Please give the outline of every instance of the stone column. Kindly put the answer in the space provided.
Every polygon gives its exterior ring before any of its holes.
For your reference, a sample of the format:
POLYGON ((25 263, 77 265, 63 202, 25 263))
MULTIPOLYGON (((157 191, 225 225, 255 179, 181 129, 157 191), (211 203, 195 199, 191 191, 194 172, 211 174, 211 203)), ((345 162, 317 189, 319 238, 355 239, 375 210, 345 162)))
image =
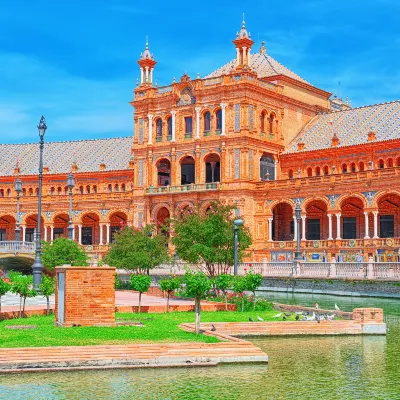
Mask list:
POLYGON ((150 82, 152 85, 153 79, 153 72, 154 68, 151 68, 150 71, 150 82))
POLYGON ((240 64, 240 52, 239 48, 236 48, 237 56, 236 65, 239 66, 240 64))
POLYGON ((337 213, 339 214, 336 214, 337 222, 337 235, 336 239, 339 240, 341 239, 341 223, 340 219, 341 217, 341 213, 337 213))
POLYGON ((298 235, 297 228, 297 223, 296 218, 297 217, 293 216, 294 224, 294 236, 293 241, 297 241, 297 233, 298 235))
POLYGON ((368 214, 369 214, 368 212, 364 212, 365 220, 365 234, 364 239, 370 239, 369 234, 369 221, 368 214))
POLYGON ((26 227, 25 225, 21 225, 22 231, 22 236, 21 241, 25 241, 26 237, 26 227))
POLYGON ((141 70, 141 84, 145 83, 144 82, 144 72, 143 68, 139 69, 141 70))
POLYGON ((196 134, 195 139, 200 139, 200 115, 201 107, 195 107, 196 115, 196 134))
POLYGON ((174 142, 176 141, 175 135, 176 129, 175 131, 176 125, 175 127, 176 123, 176 120, 175 122, 176 116, 176 111, 171 111, 172 121, 172 133, 171 137, 172 135, 171 141, 174 142))
POLYGON ((246 63, 247 51, 246 53, 247 48, 248 47, 244 46, 242 48, 243 53, 242 53, 243 55, 242 60, 242 64, 245 65, 246 63))
POLYGON ((152 114, 148 114, 148 144, 152 144, 152 124, 153 116, 152 114))
POLYGON ((79 245, 82 245, 82 224, 78 224, 78 241, 79 245))
POLYGON ((44 241, 48 242, 47 241, 47 229, 48 227, 46 226, 48 225, 44 226, 44 241))
POLYGON ((100 230, 99 228, 100 232, 99 245, 103 245, 103 225, 101 222, 99 225, 100 230))
POLYGON ((106 225, 107 230, 106 233, 107 234, 106 241, 107 246, 110 242, 110 225, 108 222, 106 225))
POLYGON ((213 184, 214 182, 215 172, 216 162, 210 162, 211 170, 212 178, 211 182, 212 181, 213 184))
POLYGON ((50 236, 51 234, 50 238, 50 242, 52 242, 54 239, 54 227, 52 224, 50 227, 51 231, 50 236))
POLYGON ((273 217, 269 217, 271 218, 268 218, 268 241, 271 242, 273 241, 273 217))
POLYGON ((147 65, 145 68, 145 82, 148 83, 149 79, 149 68, 147 65))
POLYGON ((222 103, 220 104, 221 108, 221 115, 222 119, 221 130, 221 136, 227 135, 226 134, 226 106, 228 106, 224 103, 222 103))
POLYGON ((373 211, 374 221, 374 229, 373 238, 375 239, 379 238, 378 233, 378 217, 379 211, 373 211))
POLYGON ((328 219, 328 240, 333 240, 332 231, 332 214, 328 213, 327 215, 328 219))
POLYGON ((302 215, 301 217, 302 221, 302 235, 301 240, 306 240, 306 215, 302 215))

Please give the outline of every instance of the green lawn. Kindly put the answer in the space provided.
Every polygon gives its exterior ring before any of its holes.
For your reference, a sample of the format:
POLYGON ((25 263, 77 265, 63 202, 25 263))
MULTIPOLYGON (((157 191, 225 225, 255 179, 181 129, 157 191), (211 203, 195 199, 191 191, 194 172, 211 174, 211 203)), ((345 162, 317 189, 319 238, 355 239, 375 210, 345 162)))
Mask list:
MULTIPOLYGON (((179 329, 179 324, 184 322, 194 323, 194 312, 175 312, 167 314, 147 314, 117 313, 117 320, 123 320, 141 322, 146 326, 119 326, 114 328, 100 327, 83 327, 59 328, 54 326, 54 316, 41 316, 10 320, 0 322, 0 347, 4 348, 17 347, 77 346, 108 344, 135 343, 166 342, 217 342, 217 338, 201 335, 196 335, 179 329), (6 329, 6 325, 36 325, 36 329, 28 330, 14 330, 6 329)), ((243 312, 203 312, 201 316, 202 322, 235 322, 248 321, 249 316, 256 320, 259 315, 265 320, 278 320, 273 318, 277 311, 243 312)))

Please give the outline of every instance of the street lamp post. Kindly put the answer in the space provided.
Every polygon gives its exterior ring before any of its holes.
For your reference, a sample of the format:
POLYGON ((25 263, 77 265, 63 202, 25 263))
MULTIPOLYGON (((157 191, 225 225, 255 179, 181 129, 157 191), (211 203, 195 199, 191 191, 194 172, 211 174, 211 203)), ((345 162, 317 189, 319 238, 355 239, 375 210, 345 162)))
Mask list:
POLYGON ((296 245, 295 260, 299 261, 302 257, 300 249, 300 227, 301 211, 300 202, 298 202, 297 201, 295 210, 296 224, 297 232, 296 243, 297 241, 296 245))
POLYGON ((20 197, 22 190, 22 182, 18 177, 15 182, 15 190, 17 194, 17 208, 16 219, 15 238, 16 242, 18 242, 21 240, 20 233, 20 197))
POLYGON ((239 219, 235 219, 237 220, 234 220, 234 275, 237 276, 238 274, 238 236, 239 226, 242 226, 243 224, 243 220, 239 219))
POLYGON ((32 265, 33 275, 33 289, 38 290, 41 283, 42 279, 43 266, 41 258, 41 227, 42 189, 43 167, 43 158, 44 138, 45 132, 47 128, 46 121, 43 115, 40 120, 39 125, 37 126, 39 134, 40 141, 39 142, 40 153, 39 164, 39 181, 38 204, 38 219, 36 235, 36 248, 34 264, 32 265))
POLYGON ((69 190, 69 214, 68 233, 68 238, 69 240, 73 240, 73 230, 74 230, 72 222, 72 199, 73 189, 75 185, 75 181, 74 176, 71 172, 68 176, 67 181, 67 186, 69 190))

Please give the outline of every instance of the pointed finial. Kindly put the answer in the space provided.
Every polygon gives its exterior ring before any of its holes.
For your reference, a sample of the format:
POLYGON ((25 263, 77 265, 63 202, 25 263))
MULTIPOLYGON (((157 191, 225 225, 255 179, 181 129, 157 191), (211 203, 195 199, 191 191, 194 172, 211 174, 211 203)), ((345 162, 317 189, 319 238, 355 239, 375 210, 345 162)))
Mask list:
POLYGON ((173 83, 176 83, 176 78, 174 76, 173 81, 173 83))
POLYGON ((136 78, 136 87, 140 86, 139 85, 139 80, 140 79, 136 78))
POLYGON ((261 43, 260 54, 266 54, 265 40, 264 42, 264 39, 261 43))
POLYGON ((148 35, 146 35, 146 49, 148 49, 148 35))
POLYGON ((242 28, 245 28, 245 15, 243 12, 242 26, 242 28))
POLYGON ((198 71, 197 75, 197 79, 200 79, 200 73, 198 71))
POLYGON ((158 80, 156 78, 155 86, 158 87, 158 80))

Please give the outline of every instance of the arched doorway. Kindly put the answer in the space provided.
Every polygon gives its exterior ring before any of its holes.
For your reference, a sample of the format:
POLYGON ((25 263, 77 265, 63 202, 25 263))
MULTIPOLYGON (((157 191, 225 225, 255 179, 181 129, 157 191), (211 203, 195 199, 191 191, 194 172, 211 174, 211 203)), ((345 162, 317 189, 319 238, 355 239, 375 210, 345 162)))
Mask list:
POLYGON ((206 183, 209 183, 220 182, 220 156, 217 154, 212 153, 214 154, 210 154, 205 158, 206 174, 206 183))
MULTIPOLYGON (((29 215, 25 220, 25 236, 24 240, 27 242, 34 242, 35 238, 36 230, 37 230, 38 218, 37 214, 33 215, 29 215)), ((42 216, 41 221, 41 237, 43 240, 44 236, 44 220, 42 216)), ((23 233, 22 232, 21 237, 22 238, 23 237, 23 233)))
POLYGON ((394 237, 400 237, 400 196, 396 194, 392 193, 388 193, 380 198, 378 202, 379 220, 378 229, 379 237, 383 238, 394 237))
POLYGON ((166 225, 167 222, 170 217, 170 213, 168 209, 169 208, 163 207, 158 210, 158 211, 156 215, 156 222, 157 232, 161 232, 160 231, 168 237, 169 235, 169 230, 167 229, 163 229, 166 225))
POLYGON ((293 209, 291 205, 287 203, 278 203, 273 209, 273 215, 272 236, 274 241, 290 241, 294 239, 294 230, 293 209))
POLYGON ((162 159, 157 162, 157 185, 160 186, 167 186, 171 184, 171 165, 169 160, 167 159, 162 159))
POLYGON ((109 220, 110 222, 110 236, 107 240, 112 243, 114 242, 114 234, 119 231, 123 229, 127 226, 127 215, 123 212, 115 212, 110 216, 109 220))
POLYGON ((260 159, 260 178, 262 181, 275 180, 276 176, 276 172, 275 163, 274 159, 272 155, 264 152, 260 159))
POLYGON ((99 243, 100 234, 99 223, 100 222, 99 217, 96 213, 86 213, 82 218, 82 222, 81 245, 94 245, 99 243))
POLYGON ((0 241, 11 241, 15 239, 15 233, 16 221, 14 217, 6 215, 0 217, 0 241))
POLYGON ((59 237, 68 237, 68 230, 69 218, 68 214, 64 213, 57 215, 54 219, 53 237, 51 238, 50 236, 50 240, 53 240, 58 238, 59 237))
POLYGON ((305 231, 307 240, 323 240, 328 238, 329 234, 328 220, 327 213, 327 205, 321 200, 314 200, 309 203, 306 207, 306 222, 305 231))
POLYGON ((357 197, 351 197, 344 199, 341 203, 342 229, 342 239, 355 239, 364 237, 365 233, 365 226, 364 205, 361 199, 357 197))
POLYGON ((190 156, 187 156, 182 159, 181 164, 181 185, 183 185, 195 183, 195 162, 194 158, 190 156))

